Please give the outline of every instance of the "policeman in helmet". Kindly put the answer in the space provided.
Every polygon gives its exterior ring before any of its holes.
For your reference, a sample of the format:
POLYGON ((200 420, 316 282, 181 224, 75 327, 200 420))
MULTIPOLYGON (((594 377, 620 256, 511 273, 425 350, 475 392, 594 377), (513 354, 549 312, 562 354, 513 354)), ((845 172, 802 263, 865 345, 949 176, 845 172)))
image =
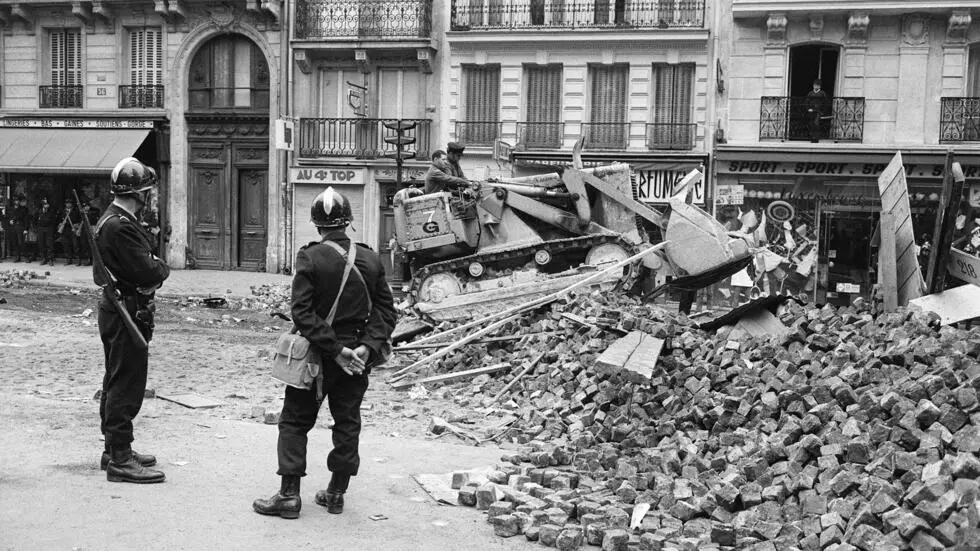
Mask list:
POLYGON ((379 256, 365 245, 352 243, 345 230, 353 219, 350 202, 330 186, 316 197, 311 208, 311 221, 319 231, 320 239, 303 247, 297 254, 292 290, 292 320, 301 335, 309 340, 321 353, 323 378, 307 390, 287 386, 279 426, 278 451, 278 473, 281 477, 281 490, 269 499, 258 499, 252 505, 257 513, 297 519, 301 508, 300 479, 306 475, 307 432, 314 427, 324 394, 333 418, 333 448, 326 460, 332 475, 327 489, 317 492, 315 502, 336 514, 341 513, 350 478, 357 474, 359 466, 358 444, 361 426, 360 406, 368 384, 368 373, 395 327, 396 313, 392 297, 379 256), (344 284, 344 274, 348 259, 353 253, 354 263, 344 284), (337 301, 333 321, 328 318, 337 301))
MULTIPOLYGON (((154 293, 171 273, 168 265, 154 254, 153 240, 138 221, 141 211, 147 207, 157 180, 155 171, 135 158, 129 157, 120 161, 111 172, 111 191, 115 199, 104 212, 95 229, 97 246, 108 272, 115 278, 122 305, 134 321, 147 342, 151 340, 153 328, 154 293)), ((133 419, 140 411, 146 387, 148 366, 148 349, 139 347, 127 329, 120 313, 104 295, 99 302, 98 325, 105 352, 105 370, 100 407, 101 428, 105 438, 105 448, 101 460, 101 468, 107 471, 107 480, 115 482, 152 483, 165 481, 165 473, 149 468, 156 464, 155 456, 133 452, 133 419)), ((97 284, 104 276, 96 265, 93 270, 97 284)))

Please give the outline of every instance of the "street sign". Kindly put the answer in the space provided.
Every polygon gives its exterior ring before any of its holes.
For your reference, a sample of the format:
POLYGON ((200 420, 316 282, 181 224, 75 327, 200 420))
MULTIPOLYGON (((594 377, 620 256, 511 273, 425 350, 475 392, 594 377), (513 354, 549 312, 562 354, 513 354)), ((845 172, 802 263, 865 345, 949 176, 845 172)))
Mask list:
POLYGON ((408 136, 391 136, 383 138, 385 142, 391 144, 404 146, 413 144, 417 141, 414 137, 408 136))
POLYGON ((276 119, 275 130, 276 148, 280 150, 294 151, 293 150, 294 122, 290 120, 276 119))
POLYGON ((394 152, 387 152, 384 156, 388 158, 396 159, 408 160, 413 159, 417 156, 415 151, 401 151, 401 152, 396 151, 394 152), (401 154, 399 158, 399 153, 401 154))
POLYGON ((977 286, 980 286, 980 258, 976 257, 958 249, 950 249, 950 257, 947 266, 947 270, 950 275, 977 286))

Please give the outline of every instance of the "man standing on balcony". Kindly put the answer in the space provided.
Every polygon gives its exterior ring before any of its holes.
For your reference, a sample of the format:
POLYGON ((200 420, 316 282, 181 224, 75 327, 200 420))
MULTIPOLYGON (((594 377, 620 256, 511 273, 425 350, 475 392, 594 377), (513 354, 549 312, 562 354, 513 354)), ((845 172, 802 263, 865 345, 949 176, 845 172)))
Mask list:
POLYGON ((464 179, 466 178, 459 164, 459 162, 463 154, 465 146, 457 142, 450 142, 447 147, 447 153, 449 169, 447 173, 452 176, 464 179))
POLYGON ((813 82, 812 90, 807 94, 805 104, 807 117, 807 121, 811 142, 815 143, 824 137, 823 126, 824 113, 827 109, 828 99, 827 93, 822 90, 822 83, 819 78, 813 82))
POLYGON ((428 194, 466 189, 470 186, 470 182, 464 178, 453 176, 451 173, 452 169, 446 153, 440 149, 432 153, 432 163, 428 171, 425 176, 425 184, 424 193, 428 194))

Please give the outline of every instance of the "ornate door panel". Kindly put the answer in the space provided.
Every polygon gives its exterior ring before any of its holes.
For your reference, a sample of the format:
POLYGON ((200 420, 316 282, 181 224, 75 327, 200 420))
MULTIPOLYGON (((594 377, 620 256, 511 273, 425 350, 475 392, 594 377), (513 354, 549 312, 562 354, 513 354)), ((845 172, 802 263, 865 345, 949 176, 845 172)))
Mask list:
POLYGON ((227 172, 226 168, 227 156, 222 144, 195 144, 191 149, 192 164, 190 182, 189 220, 191 228, 190 247, 196 267, 207 269, 223 269, 227 264, 227 209, 225 208, 227 192, 227 172))
POLYGON ((266 222, 267 218, 267 170, 253 169, 239 169, 238 174, 238 226, 237 267, 245 269, 255 269, 260 270, 264 268, 267 238, 266 222))

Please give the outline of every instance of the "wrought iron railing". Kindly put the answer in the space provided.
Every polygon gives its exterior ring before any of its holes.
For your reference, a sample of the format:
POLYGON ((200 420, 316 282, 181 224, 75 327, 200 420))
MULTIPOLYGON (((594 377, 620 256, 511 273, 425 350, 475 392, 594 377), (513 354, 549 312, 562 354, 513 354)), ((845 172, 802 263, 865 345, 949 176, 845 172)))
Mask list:
POLYGON ((456 121, 455 128, 456 140, 467 145, 482 146, 492 146, 497 139, 501 137, 502 123, 495 121, 456 121))
POLYGON ((123 85, 119 87, 119 108, 164 108, 164 85, 123 85))
POLYGON ((80 108, 83 104, 83 86, 79 85, 67 86, 61 85, 59 86, 48 85, 44 86, 39 86, 39 108, 80 108))
POLYGON ((692 123, 648 123, 646 126, 646 141, 648 149, 685 150, 690 150, 694 148, 696 135, 696 124, 692 123))
POLYGON ((562 147, 564 136, 564 122, 519 122, 517 125, 517 143, 529 149, 557 149, 562 147))
POLYGON ((588 149, 611 149, 615 150, 626 149, 629 141, 630 125, 628 122, 614 122, 610 123, 602 122, 586 122, 582 124, 582 134, 585 138, 584 143, 584 147, 588 149))
POLYGON ((268 87, 260 88, 238 87, 192 87, 188 89, 189 95, 189 105, 192 110, 212 109, 223 110, 261 110, 268 109, 270 105, 270 93, 268 87))
POLYGON ((941 102, 940 135, 939 139, 940 143, 980 141, 980 97, 942 97, 941 102))
POLYGON ((842 142, 861 142, 863 138, 865 103, 864 97, 847 97, 829 98, 824 96, 808 97, 783 97, 765 96, 761 98, 760 119, 760 140, 799 140, 818 141, 826 139, 842 142))
POLYGON ((572 28, 620 27, 631 28, 699 28, 704 27, 705 0, 453 0, 451 8, 451 30, 463 31, 481 29, 572 28))
POLYGON ((428 38, 431 32, 432 6, 431 0, 300 0, 296 6, 296 39, 346 38, 386 38, 395 39, 428 38))
MULTIPOLYGON (((371 159, 393 154, 397 151, 396 146, 386 142, 385 138, 397 137, 397 132, 384 126, 385 123, 397 122, 397 119, 341 118, 305 118, 300 120, 299 137, 300 157, 314 158, 321 157, 350 157, 371 159)), ((404 122, 416 122, 415 128, 405 132, 405 136, 415 138, 415 143, 406 147, 404 151, 415 151, 417 159, 427 160, 431 152, 430 133, 431 119, 400 119, 404 122)))

